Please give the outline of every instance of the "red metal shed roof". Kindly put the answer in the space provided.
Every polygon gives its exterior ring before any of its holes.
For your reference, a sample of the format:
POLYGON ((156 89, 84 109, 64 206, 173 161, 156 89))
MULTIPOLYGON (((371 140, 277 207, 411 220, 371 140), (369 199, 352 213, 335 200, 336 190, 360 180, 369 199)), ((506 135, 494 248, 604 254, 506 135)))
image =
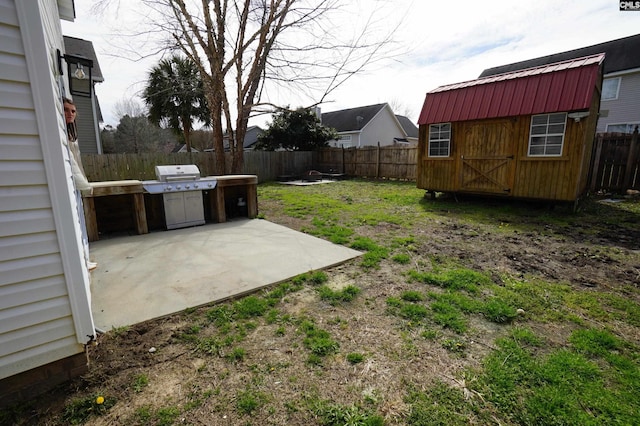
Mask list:
POLYGON ((605 54, 598 54, 590 56, 492 76, 455 84, 441 86, 427 93, 418 124, 426 124, 514 116, 589 109, 602 62, 605 54))

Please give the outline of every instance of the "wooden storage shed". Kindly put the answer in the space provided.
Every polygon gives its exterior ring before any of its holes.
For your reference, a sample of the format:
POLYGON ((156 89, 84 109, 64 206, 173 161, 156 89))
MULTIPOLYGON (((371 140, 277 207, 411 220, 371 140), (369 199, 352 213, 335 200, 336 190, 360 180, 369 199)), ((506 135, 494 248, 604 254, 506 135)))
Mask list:
POLYGON ((477 194, 546 200, 575 202, 586 192, 601 93, 603 54, 590 56, 439 87, 427 93, 419 120, 419 139, 417 177, 417 186, 430 192, 443 192, 477 194))

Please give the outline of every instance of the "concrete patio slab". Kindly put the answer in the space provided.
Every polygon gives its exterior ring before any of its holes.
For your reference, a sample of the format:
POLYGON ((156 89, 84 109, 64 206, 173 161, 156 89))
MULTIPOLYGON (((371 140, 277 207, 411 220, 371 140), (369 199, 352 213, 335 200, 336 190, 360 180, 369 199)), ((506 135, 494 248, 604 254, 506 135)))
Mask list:
POLYGON ((194 307, 247 293, 268 285, 286 280, 302 273, 335 265, 356 257, 363 253, 263 220, 237 219, 229 222, 141 235, 119 237, 92 242, 90 248, 92 258, 98 262, 98 268, 91 273, 92 306, 95 325, 98 330, 107 331, 113 328, 130 325, 181 311, 189 307, 194 307))

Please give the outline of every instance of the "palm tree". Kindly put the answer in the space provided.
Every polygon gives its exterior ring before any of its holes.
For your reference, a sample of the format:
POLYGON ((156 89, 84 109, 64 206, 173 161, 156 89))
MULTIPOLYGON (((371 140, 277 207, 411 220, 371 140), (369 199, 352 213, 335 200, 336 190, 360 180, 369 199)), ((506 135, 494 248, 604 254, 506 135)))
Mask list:
POLYGON ((150 121, 159 125, 164 123, 178 135, 182 135, 188 152, 191 152, 190 136, 194 120, 198 120, 210 126, 211 118, 204 92, 204 88, 197 65, 190 59, 175 55, 170 58, 162 60, 150 71, 147 86, 143 93, 143 99, 149 107, 149 117, 150 121))

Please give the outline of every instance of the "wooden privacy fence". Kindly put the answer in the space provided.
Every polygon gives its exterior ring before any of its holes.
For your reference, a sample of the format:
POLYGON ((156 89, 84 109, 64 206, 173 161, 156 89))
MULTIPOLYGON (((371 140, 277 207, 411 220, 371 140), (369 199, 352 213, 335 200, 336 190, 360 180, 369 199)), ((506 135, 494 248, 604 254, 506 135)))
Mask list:
POLYGON ((591 192, 601 191, 612 192, 623 192, 629 189, 640 189, 640 160, 638 134, 637 127, 633 134, 618 134, 612 133, 598 134, 595 139, 593 164, 590 183, 591 192))
MULTIPOLYGON (((135 180, 156 180, 155 165, 196 164, 202 176, 215 175, 215 153, 209 152, 199 152, 197 153, 155 153, 133 154, 82 154, 83 165, 88 178, 91 182, 134 179, 135 180)), ((315 152, 283 152, 249 151, 244 153, 244 166, 241 174, 257 175, 260 182, 276 180, 278 176, 286 174, 300 174, 313 168, 315 152)), ((231 165, 231 156, 227 153, 226 164, 231 165)))
MULTIPOLYGON (((292 152, 248 151, 244 153, 244 165, 242 173, 257 175, 260 182, 275 181, 282 175, 300 175, 309 170, 316 170, 326 173, 343 173, 352 177, 398 179, 416 181, 417 147, 389 146, 372 146, 360 148, 326 148, 313 152, 292 152)), ((591 192, 601 191, 622 192, 628 189, 640 189, 640 145, 637 131, 632 134, 598 134, 595 140, 589 187, 591 192)), ((215 154, 208 152, 203 153, 185 153, 109 154, 105 155, 83 154, 82 158, 89 181, 127 180, 125 179, 148 180, 156 179, 154 166, 158 165, 183 164, 197 164, 203 176, 214 175, 215 154)), ((231 156, 227 154, 227 164, 231 164, 231 156)))
POLYGON ((359 148, 323 148, 317 152, 316 163, 316 171, 342 173, 352 176, 371 178, 388 178, 416 181, 417 147, 389 146, 382 147, 378 145, 359 148))

